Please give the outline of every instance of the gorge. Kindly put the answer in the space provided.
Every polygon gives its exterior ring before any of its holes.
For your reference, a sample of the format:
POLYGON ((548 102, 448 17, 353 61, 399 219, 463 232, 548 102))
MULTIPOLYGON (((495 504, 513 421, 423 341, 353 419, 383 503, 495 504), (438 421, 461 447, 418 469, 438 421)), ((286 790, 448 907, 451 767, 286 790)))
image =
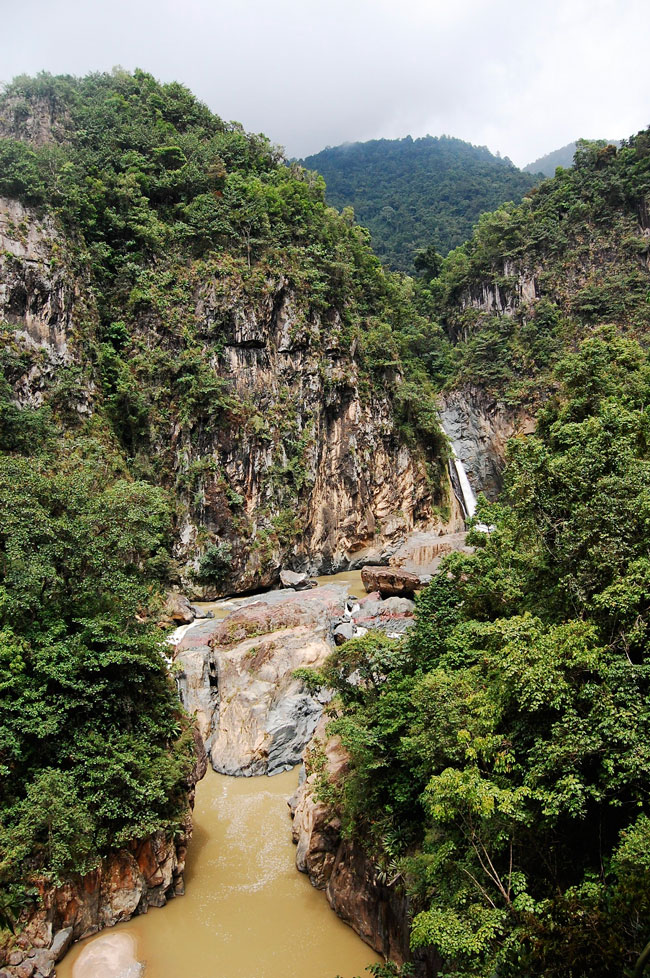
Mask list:
POLYGON ((351 214, 327 207, 322 178, 285 159, 267 139, 217 117, 180 85, 117 69, 109 75, 20 77, 0 94, 0 970, 2 978, 86 977, 111 955, 126 974, 212 973, 221 958, 228 973, 358 975, 368 962, 377 978, 433 977, 608 978, 636 970, 650 932, 649 500, 650 134, 644 131, 619 146, 581 144, 574 166, 480 219, 469 241, 410 277, 383 269, 351 214))

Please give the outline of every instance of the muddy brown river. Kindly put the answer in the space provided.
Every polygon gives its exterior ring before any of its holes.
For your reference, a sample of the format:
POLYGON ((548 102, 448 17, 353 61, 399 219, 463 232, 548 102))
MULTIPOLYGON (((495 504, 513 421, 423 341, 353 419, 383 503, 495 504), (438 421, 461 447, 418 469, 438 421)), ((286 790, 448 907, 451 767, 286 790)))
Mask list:
POLYGON ((287 974, 305 978, 366 977, 365 966, 380 959, 330 910, 324 894, 314 889, 306 877, 296 871, 286 799, 297 786, 298 773, 296 769, 273 777, 229 778, 210 771, 197 787, 194 834, 187 857, 186 895, 74 946, 57 969, 57 978, 115 978, 138 973, 126 967, 124 955, 130 951, 145 964, 144 978, 287 978, 287 974), (100 954, 103 938, 119 940, 100 954), (113 970, 111 960, 121 962, 113 970))
MULTIPOLYGON (((306 877, 296 871, 287 799, 297 787, 298 769, 271 777, 235 778, 219 775, 210 770, 197 786, 193 836, 186 861, 186 895, 77 944, 57 967, 57 978, 145 978, 284 978, 293 974, 305 978, 367 978, 366 966, 380 959, 330 908, 323 893, 314 889, 306 877), (144 973, 136 962, 144 962, 144 973)), ((358 570, 320 578, 319 583, 344 583, 357 598, 365 593, 358 570)), ((237 598, 200 604, 221 619, 237 606, 237 598)))

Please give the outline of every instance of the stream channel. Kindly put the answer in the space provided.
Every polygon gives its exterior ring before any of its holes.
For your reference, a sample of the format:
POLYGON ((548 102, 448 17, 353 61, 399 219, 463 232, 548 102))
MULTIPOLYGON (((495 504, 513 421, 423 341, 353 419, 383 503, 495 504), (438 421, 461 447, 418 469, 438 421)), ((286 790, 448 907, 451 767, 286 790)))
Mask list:
MULTIPOLYGON (((330 908, 323 892, 313 889, 307 877, 296 870, 287 800, 298 785, 298 768, 271 777, 237 778, 219 775, 210 770, 197 786, 193 833, 186 864, 186 895, 77 944, 57 967, 57 978, 167 978, 285 978, 289 975, 314 978, 367 976, 365 966, 380 959, 330 908), (144 962, 144 972, 131 962, 144 962)), ((359 572, 348 572, 319 579, 319 583, 347 583, 352 594, 364 594, 359 572)), ((221 618, 237 604, 235 600, 202 604, 221 618)))

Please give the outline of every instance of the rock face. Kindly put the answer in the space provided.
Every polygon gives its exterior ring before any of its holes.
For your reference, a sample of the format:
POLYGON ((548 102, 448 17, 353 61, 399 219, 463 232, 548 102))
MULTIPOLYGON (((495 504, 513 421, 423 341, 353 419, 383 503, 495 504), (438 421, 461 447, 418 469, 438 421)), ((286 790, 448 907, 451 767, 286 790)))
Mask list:
POLYGON ((467 534, 463 532, 452 534, 435 535, 430 533, 417 532, 413 534, 394 552, 389 561, 389 566, 397 568, 415 575, 421 579, 430 577, 436 573, 443 558, 453 551, 472 552, 472 548, 466 547, 465 543, 467 534))
POLYGON ((415 592, 423 586, 419 576, 397 567, 384 567, 368 566, 363 568, 361 574, 363 583, 367 592, 378 591, 382 597, 399 596, 412 597, 415 592))
POLYGON ((442 425, 467 472, 470 482, 475 493, 484 492, 488 499, 494 500, 501 488, 507 440, 513 436, 529 434, 534 430, 534 422, 526 412, 515 413, 480 389, 468 386, 451 392, 441 397, 439 413, 442 425))
MULTIPOLYGON (((296 866, 302 872, 307 873, 313 885, 325 891, 330 906, 374 950, 399 964, 412 958, 409 949, 409 906, 405 895, 395 886, 386 885, 379 879, 376 866, 357 842, 341 838, 341 821, 334 810, 315 798, 319 775, 310 772, 289 803, 293 822, 293 839, 296 844, 296 866)), ((348 761, 337 737, 327 739, 322 722, 316 734, 325 751, 325 768, 330 779, 335 781, 345 777, 348 761)), ((432 954, 417 954, 413 960, 416 975, 424 977, 436 974, 440 963, 432 954)), ((308 772, 313 752, 308 748, 304 755, 308 772)))
POLYGON ((194 713, 215 770, 223 774, 247 776, 276 773, 298 763, 322 713, 323 701, 307 692, 301 680, 294 678, 293 672, 300 667, 319 667, 332 650, 329 638, 333 622, 342 615, 346 596, 345 588, 332 585, 300 593, 277 591, 251 600, 220 621, 204 621, 193 626, 176 647, 175 666, 181 700, 189 712, 194 713))
MULTIPOLYGON (((0 197, 0 322, 9 327, 13 340, 24 352, 25 371, 20 375, 12 378, 17 402, 35 407, 43 403, 44 391, 60 369, 73 361, 72 339, 76 323, 83 319, 92 321, 92 313, 85 292, 83 280, 71 273, 63 258, 62 241, 52 219, 37 217, 34 212, 17 201, 0 197)), ((70 396, 71 406, 81 413, 88 413, 93 384, 88 383, 77 386, 70 396)))
POLYGON ((195 782, 205 775, 207 761, 201 740, 196 737, 196 763, 188 785, 190 807, 184 819, 182 833, 169 839, 163 830, 108 854, 92 872, 84 876, 74 876, 61 885, 55 886, 43 881, 38 884, 40 908, 28 920, 11 947, 0 951, 0 976, 18 978, 49 978, 54 972, 55 965, 72 943, 140 913, 146 913, 149 907, 161 907, 170 899, 184 893, 184 872, 187 847, 192 834, 191 807, 193 803, 195 782))
MULTIPOLYGON (((462 518, 438 459, 423 445, 409 448, 396 425, 391 386, 368 385, 337 310, 320 313, 283 277, 261 283, 252 296, 238 279, 198 279, 186 292, 181 316, 190 321, 215 386, 227 393, 229 407, 223 409, 224 423, 209 425, 197 418, 182 419, 176 393, 158 412, 137 450, 156 460, 156 479, 176 492, 175 558, 179 561, 181 587, 193 599, 275 586, 282 568, 310 575, 343 569, 372 552, 381 554, 418 526, 440 531, 462 529, 462 518), (210 543, 219 549, 221 564, 212 583, 198 583, 195 574, 210 543), (435 509, 451 501, 450 517, 444 523, 435 509), (432 486, 431 471, 440 472, 432 486)), ((55 223, 15 201, 0 198, 0 318, 7 326, 4 339, 20 352, 11 380, 17 404, 37 406, 47 399, 63 367, 76 378, 67 396, 70 409, 85 415, 104 410, 93 372, 100 335, 98 310, 73 243, 55 223)), ((128 330, 152 348, 164 347, 172 364, 183 359, 183 339, 170 331, 168 321, 150 310, 126 315, 128 330)), ((50 119, 32 118, 26 137, 47 140, 50 119)))

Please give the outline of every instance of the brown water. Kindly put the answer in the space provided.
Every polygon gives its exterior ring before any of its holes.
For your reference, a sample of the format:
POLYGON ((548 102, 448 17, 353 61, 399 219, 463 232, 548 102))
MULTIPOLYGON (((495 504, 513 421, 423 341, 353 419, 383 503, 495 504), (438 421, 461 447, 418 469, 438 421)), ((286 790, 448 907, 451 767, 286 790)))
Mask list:
MULTIPOLYGON (((172 900, 164 909, 151 909, 107 934, 126 934, 135 939, 137 960, 146 961, 145 978, 286 978, 290 974, 306 978, 351 978, 365 975, 365 966, 379 959, 330 909, 323 893, 313 888, 306 877, 296 871, 286 799, 297 786, 296 769, 270 778, 230 778, 209 772, 197 788, 193 839, 188 852, 186 896, 172 900)), ((58 978, 108 978, 116 972, 97 969, 98 954, 86 966, 80 958, 85 949, 102 940, 102 934, 76 945, 57 968, 58 978)))
POLYGON ((349 593, 355 597, 360 598, 366 596, 366 591, 361 578, 361 571, 346 571, 331 575, 322 576, 316 578, 319 584, 323 585, 331 583, 347 584, 349 588, 349 593))

